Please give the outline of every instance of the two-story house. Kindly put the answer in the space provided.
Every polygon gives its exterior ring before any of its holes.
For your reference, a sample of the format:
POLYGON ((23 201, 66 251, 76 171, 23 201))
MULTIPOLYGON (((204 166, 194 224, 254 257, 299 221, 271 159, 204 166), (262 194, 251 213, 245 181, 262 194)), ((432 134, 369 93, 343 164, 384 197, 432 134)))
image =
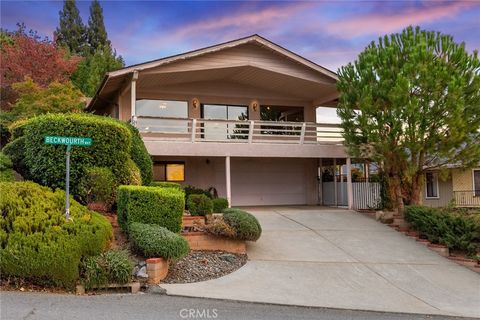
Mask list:
MULTIPOLYGON (((335 107, 338 96, 335 73, 257 35, 253 36, 161 59, 130 66, 107 74, 88 107, 90 111, 132 122, 139 130, 154 161, 154 180, 174 181, 203 188, 215 187, 219 196, 228 198, 232 205, 300 205, 321 203, 321 185, 319 181, 320 165, 350 165, 342 140, 340 127, 316 121, 316 107, 335 107)), ((352 202, 351 178, 348 174, 348 180, 348 205, 352 202)))

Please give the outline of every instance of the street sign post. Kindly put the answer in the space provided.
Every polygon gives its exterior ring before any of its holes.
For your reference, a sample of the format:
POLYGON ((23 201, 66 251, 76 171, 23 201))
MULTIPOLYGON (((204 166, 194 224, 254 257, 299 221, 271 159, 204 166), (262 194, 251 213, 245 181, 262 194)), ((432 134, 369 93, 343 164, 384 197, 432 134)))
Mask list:
POLYGON ((69 191, 69 186, 70 180, 69 176, 70 170, 70 154, 72 146, 81 146, 88 147, 92 145, 92 139, 85 137, 75 137, 53 136, 44 136, 44 144, 57 145, 67 145, 66 152, 66 200, 65 215, 67 220, 70 219, 70 214, 69 191))

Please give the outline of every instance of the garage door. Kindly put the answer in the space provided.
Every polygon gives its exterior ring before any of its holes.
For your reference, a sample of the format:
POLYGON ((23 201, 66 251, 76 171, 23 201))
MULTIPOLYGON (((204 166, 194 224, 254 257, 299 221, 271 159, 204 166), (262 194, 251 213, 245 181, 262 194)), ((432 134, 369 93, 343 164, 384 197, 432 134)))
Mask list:
POLYGON ((231 179, 232 205, 236 206, 249 205, 301 205, 306 204, 306 178, 304 162, 298 159, 232 159, 231 166, 231 179))

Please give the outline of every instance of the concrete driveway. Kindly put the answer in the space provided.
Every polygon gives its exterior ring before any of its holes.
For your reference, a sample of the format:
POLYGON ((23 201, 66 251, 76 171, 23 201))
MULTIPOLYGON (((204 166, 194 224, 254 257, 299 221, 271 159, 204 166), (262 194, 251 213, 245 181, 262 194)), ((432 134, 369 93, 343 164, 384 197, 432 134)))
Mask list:
POLYGON ((233 273, 218 279, 192 284, 162 284, 169 295, 192 296, 279 304, 381 311, 480 317, 480 275, 442 257, 420 244, 380 223, 352 211, 317 207, 259 207, 246 209, 258 218, 263 228, 263 234, 258 242, 249 244, 248 249, 249 260, 245 266, 233 273))

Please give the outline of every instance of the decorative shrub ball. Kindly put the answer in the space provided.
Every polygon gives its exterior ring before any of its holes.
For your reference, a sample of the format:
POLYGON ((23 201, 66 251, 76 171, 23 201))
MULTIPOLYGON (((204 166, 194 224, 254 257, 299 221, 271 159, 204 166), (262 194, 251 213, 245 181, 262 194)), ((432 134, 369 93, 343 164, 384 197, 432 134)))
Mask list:
POLYGON ((224 209, 228 208, 229 204, 227 199, 223 198, 216 198, 212 200, 213 204, 213 212, 216 213, 222 213, 224 209))
POLYGON ((172 232, 165 228, 157 225, 133 222, 129 226, 129 236, 134 248, 146 258, 155 257, 161 257, 166 259, 177 260, 187 255, 189 251, 189 247, 188 243, 184 238, 177 234, 172 232))
POLYGON ((236 234, 236 238, 240 240, 255 241, 259 239, 262 233, 262 229, 256 217, 249 213, 245 211, 238 209, 234 209, 225 209, 223 216, 224 221, 234 229, 236 234))
POLYGON ((212 213, 213 211, 213 204, 211 199, 205 195, 203 194, 193 194, 189 196, 187 201, 188 205, 189 211, 193 216, 204 216, 212 213))

